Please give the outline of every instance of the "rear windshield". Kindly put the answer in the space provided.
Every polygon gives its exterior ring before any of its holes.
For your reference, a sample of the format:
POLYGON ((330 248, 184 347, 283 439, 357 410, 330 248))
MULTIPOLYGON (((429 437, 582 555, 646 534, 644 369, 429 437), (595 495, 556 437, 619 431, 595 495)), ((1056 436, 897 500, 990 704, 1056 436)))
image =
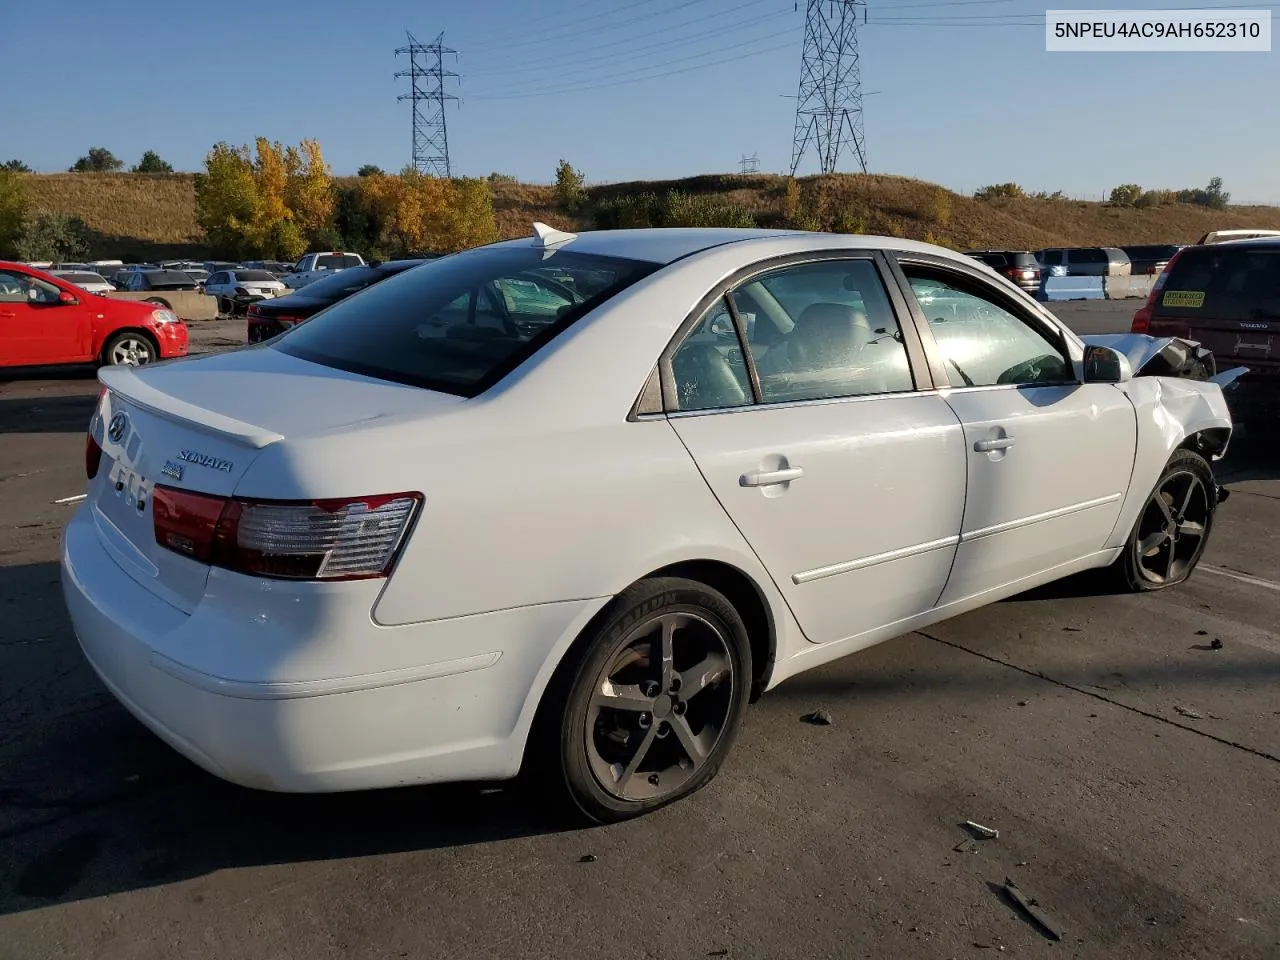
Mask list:
POLYGON ((1103 263, 1108 262, 1108 256, 1106 252, 1099 248, 1084 248, 1080 249, 1072 249, 1068 251, 1069 260, 1073 263, 1103 263))
POLYGON ((1039 265, 1034 254, 1030 252, 1020 252, 1012 254, 1013 264, 1019 267, 1035 267, 1039 265))
POLYGON ((333 254, 316 257, 316 269, 342 269, 360 266, 362 262, 358 256, 347 254, 342 255, 333 254))
POLYGON ((184 273, 177 271, 153 271, 146 274, 147 281, 153 286, 168 285, 193 285, 192 278, 184 273))
POLYGON ((982 262, 990 266, 997 268, 1006 266, 1007 260, 1003 254, 995 253, 983 253, 971 255, 982 262))
POLYGON ((1213 245, 1187 249, 1178 258, 1169 274, 1157 305, 1157 312, 1188 318, 1206 317, 1234 320, 1264 320, 1280 318, 1280 247, 1244 249, 1213 245))
POLYGON ((431 262, 391 278, 297 326, 273 343, 273 348, 310 361, 356 373, 471 397, 487 389, 574 321, 657 268, 657 264, 559 251, 547 255, 543 249, 524 246, 480 248, 431 262))
POLYGON ((332 276, 324 277, 307 285, 299 291, 299 295, 308 298, 324 300, 330 299, 337 300, 349 295, 384 278, 387 275, 369 267, 359 267, 342 271, 332 276))
POLYGON ((105 283, 105 278, 95 273, 90 273, 77 272, 73 273, 64 273, 60 274, 61 279, 77 285, 89 283, 92 284, 101 284, 105 283))
POLYGON ((238 270, 234 272, 236 280, 246 282, 275 282, 276 278, 269 272, 262 270, 238 270))

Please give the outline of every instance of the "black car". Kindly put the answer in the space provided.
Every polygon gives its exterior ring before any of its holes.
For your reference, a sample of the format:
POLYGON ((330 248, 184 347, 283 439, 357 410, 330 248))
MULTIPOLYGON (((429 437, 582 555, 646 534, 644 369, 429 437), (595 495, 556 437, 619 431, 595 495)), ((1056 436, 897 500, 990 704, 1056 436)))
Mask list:
POLYGON ((1159 275, 1181 247, 1174 244, 1160 244, 1156 245, 1133 245, 1120 247, 1131 258, 1131 275, 1159 275))
POLYGON ((271 338, 333 304, 359 291, 427 261, 420 259, 406 259, 347 269, 311 283, 295 293, 249 305, 247 315, 247 339, 249 343, 260 342, 271 338))
POLYGON ((1001 250, 976 250, 966 252, 967 256, 979 260, 1010 280, 1024 290, 1034 295, 1040 289, 1041 267, 1034 254, 1029 251, 1001 250))
POLYGON ((190 276, 182 271, 158 269, 154 270, 134 271, 129 273, 125 289, 134 292, 165 291, 197 291, 197 282, 190 276))

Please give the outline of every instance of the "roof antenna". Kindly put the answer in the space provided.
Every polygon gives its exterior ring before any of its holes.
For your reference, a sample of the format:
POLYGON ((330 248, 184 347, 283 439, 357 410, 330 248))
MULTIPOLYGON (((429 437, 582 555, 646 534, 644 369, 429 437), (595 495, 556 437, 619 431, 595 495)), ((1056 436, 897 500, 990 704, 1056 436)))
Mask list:
POLYGON ((533 247, 538 248, 546 248, 560 245, 574 240, 578 234, 557 230, 541 222, 534 222, 533 226, 535 237, 533 247))

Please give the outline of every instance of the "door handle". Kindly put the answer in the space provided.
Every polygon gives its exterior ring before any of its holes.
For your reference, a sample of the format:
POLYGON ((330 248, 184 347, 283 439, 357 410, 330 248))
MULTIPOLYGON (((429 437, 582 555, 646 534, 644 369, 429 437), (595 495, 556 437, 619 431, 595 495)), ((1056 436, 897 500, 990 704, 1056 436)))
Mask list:
POLYGON ((982 440, 976 441, 973 446, 974 452, 984 453, 1008 449, 1013 446, 1015 442, 1015 438, 1006 436, 1001 438, 982 440))
POLYGON ((790 482, 803 476, 803 469, 799 467, 792 467, 778 470, 752 472, 741 475, 739 482, 742 487, 758 487, 776 485, 790 482))

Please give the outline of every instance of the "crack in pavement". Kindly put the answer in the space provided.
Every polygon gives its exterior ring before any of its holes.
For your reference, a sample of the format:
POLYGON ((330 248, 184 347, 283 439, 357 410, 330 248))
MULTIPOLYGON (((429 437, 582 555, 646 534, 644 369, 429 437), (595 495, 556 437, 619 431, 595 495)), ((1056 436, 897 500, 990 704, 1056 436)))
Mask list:
POLYGON ((1156 713, 1124 703, 1096 692, 1053 677, 1046 674, 976 650, 953 641, 946 640, 923 631, 914 631, 917 635, 995 664, 1005 667, 1137 714, 1269 761, 1280 764, 1280 756, 1208 732, 1202 729, 1175 721, 1156 713))

